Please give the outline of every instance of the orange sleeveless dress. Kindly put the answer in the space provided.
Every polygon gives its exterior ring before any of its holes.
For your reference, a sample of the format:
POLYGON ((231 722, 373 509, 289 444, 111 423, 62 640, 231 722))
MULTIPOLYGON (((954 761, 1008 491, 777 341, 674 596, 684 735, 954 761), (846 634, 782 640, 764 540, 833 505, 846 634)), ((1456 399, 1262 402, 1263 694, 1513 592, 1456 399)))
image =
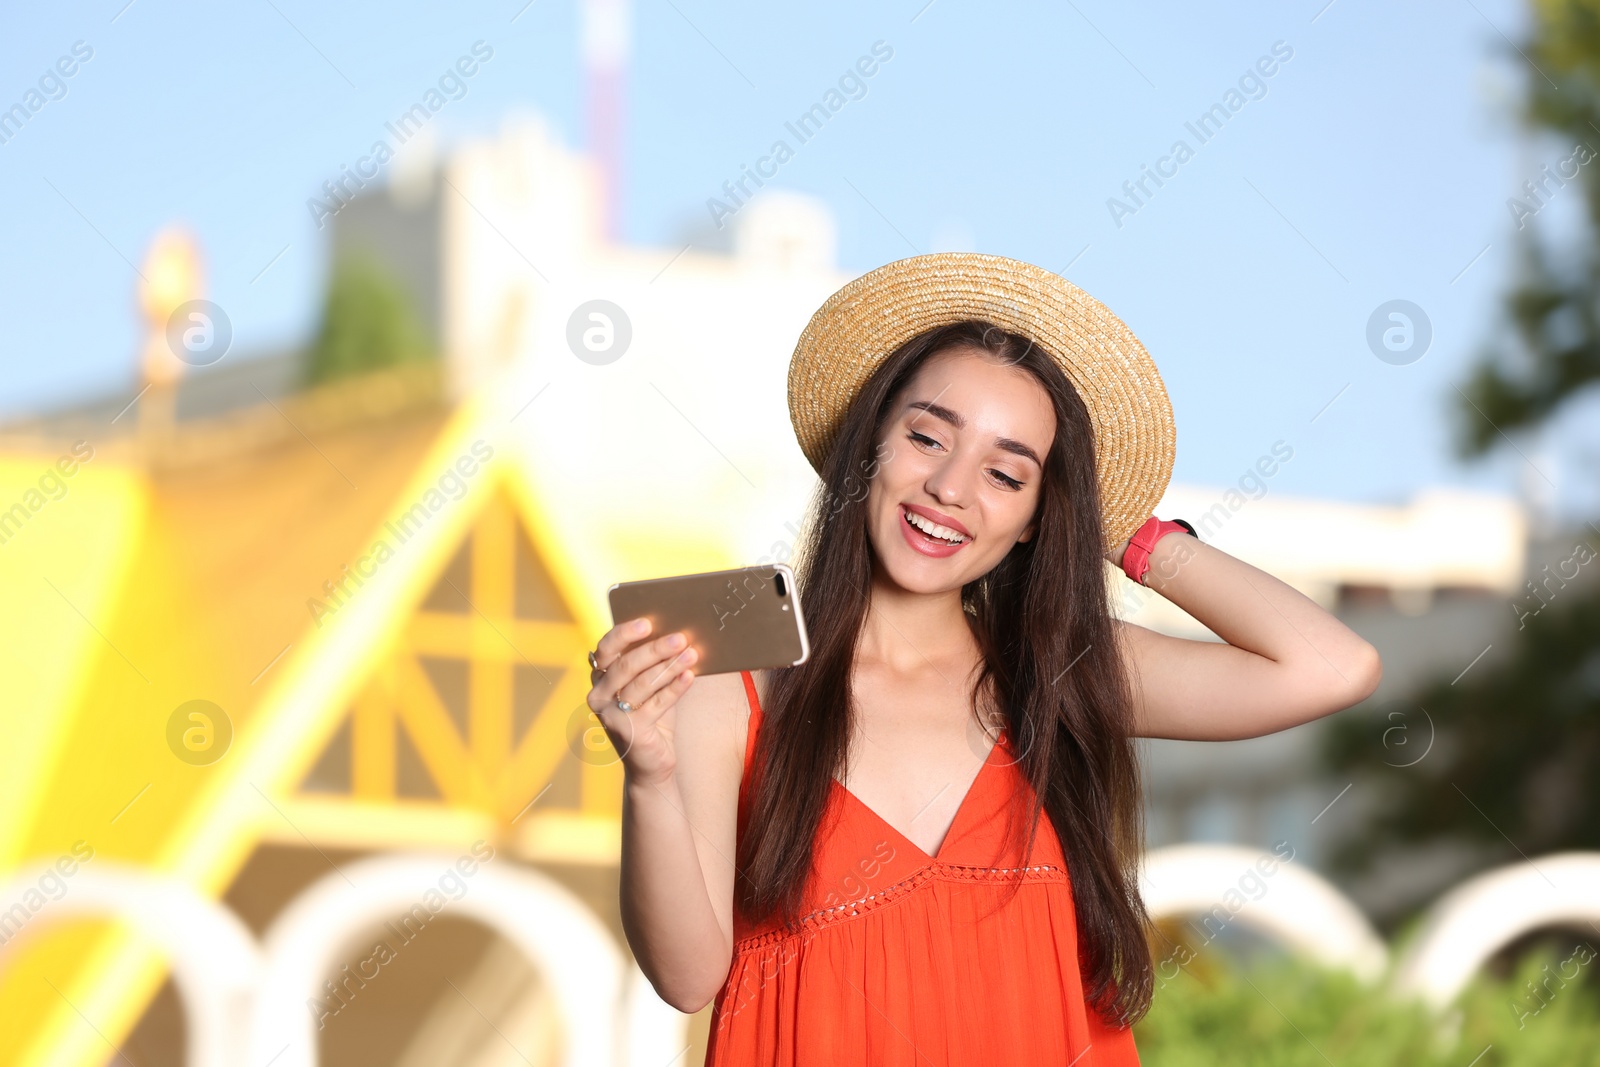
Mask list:
MULTIPOLYGON (((714 1004, 706 1065, 795 1065, 906 1067, 983 1064, 1121 1067, 1139 1064, 1131 1029, 1108 1028, 1087 1005, 1081 986, 1075 909, 1061 845, 1047 817, 1041 819, 1031 859, 1025 865, 1007 816, 1025 813, 1032 794, 1003 734, 969 789, 936 856, 927 855, 835 780, 816 840, 799 927, 786 931, 774 920, 753 926, 736 910, 731 971, 714 1004)), ((762 715, 753 678, 743 673, 750 711, 744 778, 739 797, 738 833, 746 832, 752 759, 762 715)))

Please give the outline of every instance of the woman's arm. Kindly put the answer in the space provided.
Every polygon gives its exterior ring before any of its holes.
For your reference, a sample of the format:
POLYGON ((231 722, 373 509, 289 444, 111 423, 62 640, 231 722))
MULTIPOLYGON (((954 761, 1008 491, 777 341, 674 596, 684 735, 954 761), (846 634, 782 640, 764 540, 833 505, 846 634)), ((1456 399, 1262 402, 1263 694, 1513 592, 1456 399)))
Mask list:
MULTIPOLYGON (((1310 599, 1274 577, 1192 537, 1176 533, 1161 537, 1151 555, 1146 583, 1211 630, 1226 643, 1175 638, 1130 623, 1116 622, 1131 668, 1136 736, 1192 740, 1231 740, 1259 736, 1292 727, 1356 704, 1373 693, 1382 675, 1378 651, 1310 599)), ((1109 557, 1118 565, 1126 543, 1109 557)))
POLYGON ((620 907, 625 936, 640 968, 662 999, 681 1011, 693 1013, 712 1000, 726 979, 732 956, 732 919, 738 787, 742 776, 747 707, 739 674, 690 677, 668 640, 642 641, 618 654, 637 633, 620 625, 602 639, 596 656, 607 672, 597 678, 588 698, 623 760, 625 775, 622 821, 620 907), (635 706, 631 714, 615 707, 618 694, 635 706))
POLYGON ((743 770, 742 721, 747 707, 739 674, 698 677, 678 703, 675 746, 678 766, 664 781, 629 773, 624 796, 620 898, 624 931, 638 964, 662 998, 680 1011, 694 1013, 711 1001, 726 980, 732 957, 732 918, 738 789, 743 770))

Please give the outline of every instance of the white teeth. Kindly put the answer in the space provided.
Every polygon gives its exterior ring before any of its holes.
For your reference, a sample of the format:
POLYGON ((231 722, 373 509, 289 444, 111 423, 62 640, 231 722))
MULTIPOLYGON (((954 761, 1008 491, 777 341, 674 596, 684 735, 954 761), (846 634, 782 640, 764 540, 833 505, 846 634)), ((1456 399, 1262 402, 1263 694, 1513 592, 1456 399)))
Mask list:
POLYGON ((902 509, 908 522, 920 530, 932 536, 957 544, 966 542, 968 538, 954 530, 932 522, 919 514, 906 509, 902 509))

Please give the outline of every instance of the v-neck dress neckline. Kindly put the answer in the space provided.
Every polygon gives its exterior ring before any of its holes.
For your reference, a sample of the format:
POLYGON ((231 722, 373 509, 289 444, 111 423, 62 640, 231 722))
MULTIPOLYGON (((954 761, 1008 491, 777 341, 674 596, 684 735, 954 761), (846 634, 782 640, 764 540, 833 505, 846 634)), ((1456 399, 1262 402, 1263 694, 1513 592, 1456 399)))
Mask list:
POLYGON ((997 752, 1001 751, 1004 733, 991 748, 968 786, 946 831, 934 854, 929 854, 864 801, 852 790, 836 778, 832 779, 833 788, 842 794, 845 802, 852 804, 908 848, 932 863, 946 858, 947 847, 963 825, 963 820, 975 795, 988 786, 985 781, 997 752))
MULTIPOLYGON (((1003 732, 969 787, 935 856, 925 853, 836 779, 833 783, 813 845, 797 923, 786 927, 776 915, 754 920, 735 908, 733 953, 727 980, 715 1000, 706 1063, 715 1067, 750 1064, 915 1067, 968 1064, 1001 1058, 1018 1065, 1071 1063, 1076 1067, 1128 1067, 1139 1063, 1131 1029, 1107 1026, 1085 1001, 1080 971, 1076 914, 1066 859, 1048 816, 1041 814, 1031 852, 1024 852, 1032 793, 1003 732)), ((737 825, 741 841, 749 830, 752 772, 763 715, 753 678, 742 674, 750 713, 737 825)))

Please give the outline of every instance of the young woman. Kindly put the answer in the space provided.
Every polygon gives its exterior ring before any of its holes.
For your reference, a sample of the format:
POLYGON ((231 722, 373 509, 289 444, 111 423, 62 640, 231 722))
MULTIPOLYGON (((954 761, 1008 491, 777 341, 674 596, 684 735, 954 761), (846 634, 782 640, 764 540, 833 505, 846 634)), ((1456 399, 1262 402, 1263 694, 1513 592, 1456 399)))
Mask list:
POLYGON ((790 364, 790 409, 803 450, 823 477, 796 563, 812 656, 795 669, 697 677, 682 634, 651 634, 645 620, 623 621, 598 642, 590 700, 626 767, 621 902, 626 935, 641 968, 667 1003, 692 1013, 715 1000, 708 1064, 975 1064, 1137 1064, 1129 1025, 1149 1008, 1153 973, 1137 879, 1142 800, 1133 737, 1232 740, 1281 730, 1358 703, 1375 689, 1382 668, 1373 648, 1296 590, 1149 514, 1171 475, 1172 423, 1166 393, 1144 348, 1106 308, 1055 274, 1002 257, 942 253, 895 262, 850 283, 817 311, 790 364), (1174 639, 1111 617, 1105 559, 1203 622, 1223 643, 1174 639))

